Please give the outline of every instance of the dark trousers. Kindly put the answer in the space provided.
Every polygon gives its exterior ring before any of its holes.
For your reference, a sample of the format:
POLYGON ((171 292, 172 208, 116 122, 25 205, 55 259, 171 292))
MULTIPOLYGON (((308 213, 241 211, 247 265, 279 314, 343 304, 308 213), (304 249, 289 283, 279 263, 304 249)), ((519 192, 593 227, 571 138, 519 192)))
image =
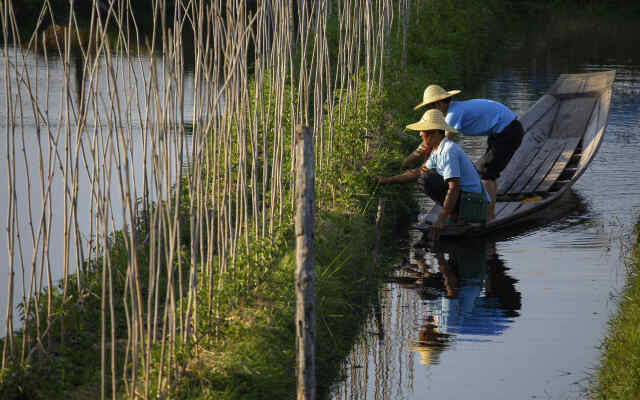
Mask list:
MULTIPOLYGON (((448 189, 448 184, 444 180, 442 176, 430 170, 429 172, 422 174, 419 179, 419 184, 426 195, 432 199, 433 201, 442 206, 445 200, 448 189)), ((457 215, 459 207, 460 200, 458 197, 454 210, 453 215, 457 215)))
POLYGON ((480 175, 483 180, 493 180, 497 179, 502 171, 510 161, 513 155, 520 145, 524 134, 524 130, 520 122, 516 119, 504 128, 503 131, 496 135, 490 135, 487 139, 487 149, 485 155, 477 162, 477 169, 480 175))

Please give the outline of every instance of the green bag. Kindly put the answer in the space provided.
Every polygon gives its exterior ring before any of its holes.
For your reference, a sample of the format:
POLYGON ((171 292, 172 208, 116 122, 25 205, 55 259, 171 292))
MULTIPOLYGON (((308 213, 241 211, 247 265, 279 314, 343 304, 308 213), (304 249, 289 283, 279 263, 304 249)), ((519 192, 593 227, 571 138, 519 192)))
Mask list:
POLYGON ((481 193, 477 193, 461 191, 460 198, 460 202, 458 216, 458 223, 464 224, 467 223, 481 223, 482 225, 486 225, 487 215, 487 209, 488 203, 484 189, 481 193))

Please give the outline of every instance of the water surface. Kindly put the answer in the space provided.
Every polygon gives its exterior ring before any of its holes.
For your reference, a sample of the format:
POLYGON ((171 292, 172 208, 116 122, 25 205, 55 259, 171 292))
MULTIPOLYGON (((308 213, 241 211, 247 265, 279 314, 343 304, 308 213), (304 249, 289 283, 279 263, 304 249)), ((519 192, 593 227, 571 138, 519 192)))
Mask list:
MULTIPOLYGON (((124 222, 122 200, 124 191, 118 175, 122 173, 122 183, 129 179, 133 199, 142 198, 144 177, 151 183, 153 177, 166 177, 171 184, 176 181, 178 149, 183 148, 189 154, 191 139, 189 130, 194 120, 194 75, 192 70, 185 71, 183 82, 184 97, 183 114, 164 115, 168 106, 158 108, 146 98, 156 93, 159 104, 167 101, 168 93, 176 90, 168 84, 167 69, 161 57, 146 59, 114 55, 111 62, 114 81, 111 77, 105 55, 95 59, 96 71, 83 78, 82 63, 79 58, 72 58, 69 66, 58 57, 49 57, 24 49, 10 47, 0 55, 0 64, 7 70, 0 77, 0 184, 3 190, 0 200, 0 238, 5 256, 0 259, 0 307, 3 317, 8 301, 8 281, 10 267, 8 241, 10 208, 9 185, 14 185, 16 200, 11 231, 15 242, 13 254, 14 286, 13 304, 18 305, 28 294, 33 276, 36 288, 48 287, 48 269, 54 284, 64 276, 66 251, 69 273, 77 272, 76 243, 82 243, 84 260, 89 259, 88 249, 101 239, 97 227, 96 186, 105 191, 110 203, 107 232, 121 229, 124 222), (88 106, 84 128, 79 128, 78 115, 81 87, 100 102, 88 106), (78 186, 76 215, 81 236, 76 241, 71 220, 71 199, 68 193, 75 178, 78 186), (152 156, 168 158, 166 170, 152 167, 152 156), (151 90, 151 65, 157 69, 157 90, 151 90), (120 151, 109 155, 109 143, 119 143, 120 151), (122 164, 126 153, 130 170, 117 171, 122 164), (39 230, 43 212, 47 223, 46 232, 39 230), (157 121, 162 121, 172 128, 157 130, 157 121), (176 126, 184 123, 186 135, 179 135, 176 126), (44 235, 49 237, 49 244, 45 247, 43 240, 44 235), (123 125, 114 129, 114 118, 123 125), (111 172, 104 170, 104 165, 111 165, 111 172), (156 138, 161 131, 164 141, 156 138), (97 148, 96 158, 90 150, 97 148), (78 168, 73 168, 74 160, 78 161, 78 168)), ((0 332, 5 332, 5 318, 0 318, 0 332)), ((20 327, 19 319, 14 315, 14 326, 20 327)), ((150 183, 152 199, 156 197, 150 183)))
MULTIPOLYGON (((617 69, 607 131, 600 149, 592 163, 570 192, 528 226, 480 241, 458 240, 432 249, 420 242, 420 234, 414 231, 404 264, 395 267, 400 277, 386 285, 381 293, 382 317, 371 317, 360 341, 345 364, 346 380, 337 385, 333 399, 584 399, 600 354, 599 348, 625 278, 624 259, 633 227, 640 212, 640 64, 609 42, 611 31, 592 29, 589 38, 579 34, 565 35, 558 49, 545 41, 544 32, 525 38, 478 91, 467 96, 495 99, 507 105, 520 115, 524 114, 561 74, 617 69), (409 266, 432 273, 426 279, 414 280, 409 266)), ((460 143, 474 160, 484 152, 485 142, 476 138, 464 138, 460 143)), ((628 45, 629 36, 618 39, 628 45)))

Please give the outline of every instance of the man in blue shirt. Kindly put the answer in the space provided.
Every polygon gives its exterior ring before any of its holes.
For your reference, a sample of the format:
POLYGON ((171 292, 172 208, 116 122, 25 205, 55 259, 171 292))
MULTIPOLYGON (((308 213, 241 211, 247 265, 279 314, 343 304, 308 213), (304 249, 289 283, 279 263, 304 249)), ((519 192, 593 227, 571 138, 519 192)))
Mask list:
MULTIPOLYGON (((498 189, 495 181, 506 166, 521 143, 524 132, 523 127, 517 119, 517 115, 508 108, 500 103, 485 99, 475 99, 464 101, 452 101, 451 97, 461 92, 457 90, 448 91, 437 85, 429 85, 424 92, 423 101, 415 109, 425 106, 429 109, 436 109, 446 115, 445 120, 448 124, 464 135, 477 136, 487 136, 487 149, 484 155, 477 163, 477 168, 487 191, 492 199, 488 209, 488 220, 494 219, 494 206, 498 189)), ((447 133, 447 137, 451 138, 454 133, 447 133)))
POLYGON ((449 218, 455 219, 459 204, 460 192, 483 193, 483 186, 479 176, 473 164, 464 151, 454 142, 445 137, 445 132, 458 132, 445 122, 443 114, 438 110, 433 109, 426 111, 420 121, 406 126, 411 130, 419 131, 422 139, 422 145, 432 149, 430 157, 422 167, 410 170, 402 174, 390 177, 376 177, 381 184, 394 183, 404 183, 416 181, 419 177, 423 176, 423 186, 425 193, 437 203, 442 205, 442 210, 436 222, 432 227, 432 238, 437 241, 440 231, 449 218))

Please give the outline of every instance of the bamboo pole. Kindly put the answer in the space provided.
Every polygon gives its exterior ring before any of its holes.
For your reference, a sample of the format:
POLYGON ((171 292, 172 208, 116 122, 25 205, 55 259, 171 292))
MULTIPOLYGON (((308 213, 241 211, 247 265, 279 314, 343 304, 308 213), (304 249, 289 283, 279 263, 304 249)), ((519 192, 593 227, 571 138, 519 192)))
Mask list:
POLYGON ((312 400, 316 398, 315 358, 315 338, 316 334, 315 319, 315 300, 314 245, 313 241, 315 196, 314 191, 315 169, 312 131, 307 127, 297 126, 296 131, 296 181, 296 207, 295 222, 296 244, 296 267, 295 276, 296 298, 296 331, 298 400, 312 400))

